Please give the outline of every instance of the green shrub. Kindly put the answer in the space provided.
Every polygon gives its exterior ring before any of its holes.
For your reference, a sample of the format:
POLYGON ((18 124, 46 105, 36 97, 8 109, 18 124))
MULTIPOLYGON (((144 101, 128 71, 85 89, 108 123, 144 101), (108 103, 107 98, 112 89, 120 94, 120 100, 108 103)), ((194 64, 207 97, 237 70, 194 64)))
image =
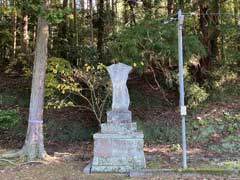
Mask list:
POLYGON ((111 90, 110 79, 108 75, 106 70, 106 66, 101 63, 96 65, 86 64, 81 68, 73 68, 67 60, 59 58, 51 58, 48 65, 46 83, 46 95, 48 103, 48 107, 60 108, 66 106, 77 106, 81 108, 91 110, 100 124, 103 118, 105 112, 109 106, 109 100, 111 96, 111 90))
POLYGON ((197 83, 189 82, 186 85, 186 94, 187 106, 190 108, 195 108, 202 103, 207 100, 207 99, 209 95, 204 88, 200 87, 197 83))
POLYGON ((0 110, 0 129, 4 130, 8 130, 14 127, 20 120, 21 119, 20 116, 16 110, 0 110))

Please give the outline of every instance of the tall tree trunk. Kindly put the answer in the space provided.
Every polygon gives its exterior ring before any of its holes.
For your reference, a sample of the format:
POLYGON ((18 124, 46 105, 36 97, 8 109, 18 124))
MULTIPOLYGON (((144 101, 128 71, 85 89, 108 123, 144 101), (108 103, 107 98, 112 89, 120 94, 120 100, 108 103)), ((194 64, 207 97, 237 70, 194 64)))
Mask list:
MULTIPOLYGON (((62 31, 62 35, 63 35, 65 39, 67 35, 67 27, 68 29, 67 22, 67 17, 65 14, 64 19, 64 20, 61 24, 62 31)), ((68 7, 68 0, 63 0, 62 9, 64 9, 68 7)))
MULTIPOLYGON (((12 51, 13 55, 12 53, 12 59, 13 61, 16 57, 16 53, 17 37, 17 11, 14 7, 13 9, 12 20, 12 28, 13 40, 12 49, 13 47, 12 51)), ((15 5, 15 1, 13 1, 13 8, 15 5)))
POLYGON ((219 22, 218 15, 215 13, 218 13, 219 9, 219 4, 217 1, 212 4, 208 5, 209 4, 200 4, 199 9, 200 7, 200 15, 199 22, 202 39, 203 44, 204 44, 207 49, 207 56, 201 59, 200 61, 201 67, 205 68, 205 69, 209 70, 211 69, 214 62, 215 61, 216 61, 218 54, 218 46, 217 41, 219 34, 218 26, 219 22))
POLYGON ((136 4, 135 0, 131 0, 133 1, 128 1, 128 2, 130 9, 130 25, 132 26, 136 24, 136 20, 134 10, 134 8, 136 4))
MULTIPOLYGON (((59 54, 57 54, 63 58, 68 59, 68 53, 65 52, 67 52, 68 42, 68 36, 69 32, 68 27, 69 27, 67 15, 64 16, 64 21, 62 21, 59 25, 59 27, 57 31, 57 37, 52 41, 56 41, 55 45, 59 51, 59 54)), ((68 0, 63 0, 62 3, 62 8, 63 10, 68 7, 68 0)), ((52 32, 54 31, 52 30, 51 30, 52 32)))
MULTIPOLYGON (((37 37, 35 50, 34 61, 33 73, 31 93, 30 104, 29 112, 28 127, 25 143, 23 147, 23 152, 26 153, 27 157, 31 160, 38 158, 43 158, 46 156, 46 152, 44 148, 43 133, 43 119, 44 97, 44 83, 46 71, 47 60, 48 50, 47 52, 49 32, 49 27, 47 21, 43 17, 39 16, 38 18, 38 22, 37 37)), ((49 0, 43 0, 42 4, 46 12, 48 9, 50 4, 49 0)))
POLYGON ((116 28, 117 15, 115 11, 115 0, 111 0, 111 11, 112 25, 112 30, 113 34, 115 34, 116 28))
MULTIPOLYGON (((77 7, 76 0, 73 0, 73 7, 74 23, 74 36, 76 48, 77 56, 77 63, 76 61, 77 66, 79 65, 80 61, 78 54, 79 48, 79 41, 78 26, 77 11, 77 7)), ((85 9, 84 8, 84 7, 82 7, 83 6, 85 5, 83 3, 82 5, 82 0, 81 3, 81 8, 85 9)))
POLYGON ((105 8, 108 13, 110 9, 110 0, 106 0, 105 3, 106 1, 105 5, 106 7, 105 8))
MULTIPOLYGON (((80 0, 81 14, 81 18, 82 24, 85 24, 84 19, 85 21, 84 15, 85 17, 85 9, 84 4, 85 6, 85 1, 84 0, 80 0)), ((76 2, 75 1, 75 3, 76 3, 76 2)))
POLYGON ((91 30, 91 45, 93 48, 94 40, 94 34, 93 30, 94 32, 93 25, 93 0, 89 0, 89 4, 90 16, 90 24, 91 28, 90 26, 91 30))
POLYGON ((145 12, 145 16, 146 15, 151 17, 152 13, 152 1, 150 0, 142 0, 143 4, 143 8, 145 12))
POLYGON ((128 6, 128 2, 125 0, 124 0, 123 4, 124 2, 123 15, 124 24, 127 24, 129 20, 128 6))
POLYGON ((239 0, 234 0, 234 17, 235 25, 238 26, 240 21, 238 20, 240 20, 239 16, 239 12, 240 4, 239 6, 240 2, 239 0))
POLYGON ((28 61, 28 63, 30 63, 29 60, 30 62, 29 51, 29 40, 28 25, 28 15, 23 9, 22 17, 23 15, 22 31, 22 41, 21 45, 22 43, 21 48, 23 53, 24 51, 25 56, 28 61))
POLYGON ((97 9, 98 7, 98 29, 97 40, 98 38, 97 45, 97 50, 98 58, 99 62, 103 62, 104 50, 104 40, 103 42, 104 36, 104 16, 103 18, 104 14, 104 0, 98 0, 97 9))
POLYGON ((184 0, 178 0, 178 9, 184 10, 184 0))
POLYGON ((173 0, 168 0, 167 3, 167 10, 168 16, 171 16, 172 14, 173 4, 173 0))

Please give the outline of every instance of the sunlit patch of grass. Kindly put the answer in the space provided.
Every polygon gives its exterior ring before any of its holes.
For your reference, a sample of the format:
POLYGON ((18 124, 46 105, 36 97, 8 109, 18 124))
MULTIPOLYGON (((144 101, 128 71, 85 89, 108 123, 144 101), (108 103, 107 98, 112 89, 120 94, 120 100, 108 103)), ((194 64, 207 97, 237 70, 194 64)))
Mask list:
POLYGON ((216 163, 217 166, 225 169, 239 169, 240 171, 240 161, 228 161, 224 162, 216 163))

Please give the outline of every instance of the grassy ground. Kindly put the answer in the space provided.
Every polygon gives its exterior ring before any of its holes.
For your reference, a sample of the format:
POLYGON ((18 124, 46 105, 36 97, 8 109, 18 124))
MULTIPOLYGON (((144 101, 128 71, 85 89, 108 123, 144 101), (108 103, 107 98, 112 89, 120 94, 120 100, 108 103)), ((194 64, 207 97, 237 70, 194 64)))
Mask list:
MULTIPOLYGON (((189 149, 188 153, 189 155, 189 167, 192 167, 187 171, 193 173, 199 172, 196 174, 182 174, 176 173, 169 175, 164 175, 152 177, 138 178, 131 178, 124 174, 91 174, 89 175, 82 172, 84 167, 89 163, 92 157, 92 143, 83 143, 80 145, 69 145, 69 147, 58 147, 59 151, 52 154, 53 159, 47 162, 39 163, 38 162, 26 164, 20 160, 11 160, 11 164, 8 162, 0 161, 0 177, 4 180, 20 179, 26 180, 31 179, 43 180, 47 179, 52 180, 56 180, 60 179, 67 180, 87 179, 100 180, 109 180, 113 179, 117 180, 126 179, 193 179, 239 179, 238 175, 229 175, 226 170, 240 170, 239 164, 236 163, 236 159, 230 159, 224 156, 216 158, 216 156, 212 156, 198 149, 189 149)), ((173 169, 178 170, 181 166, 181 152, 172 152, 170 146, 158 145, 145 146, 145 151, 147 162, 147 167, 153 169, 173 169)), ((51 148, 47 147, 48 152, 51 148)))

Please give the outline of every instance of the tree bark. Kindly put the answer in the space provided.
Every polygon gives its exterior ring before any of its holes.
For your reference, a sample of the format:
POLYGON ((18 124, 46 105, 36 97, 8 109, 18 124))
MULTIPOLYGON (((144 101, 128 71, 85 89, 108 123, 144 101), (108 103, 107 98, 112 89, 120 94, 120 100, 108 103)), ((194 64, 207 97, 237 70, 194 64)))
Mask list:
POLYGON ((240 4, 239 6, 240 1, 238 0, 234 0, 234 17, 235 25, 238 26, 239 24, 239 12, 240 4))
POLYGON ((14 60, 16 56, 16 52, 17 36, 17 10, 15 8, 15 1, 13 1, 13 5, 14 9, 13 7, 12 22, 12 28, 13 40, 12 49, 13 47, 12 51, 13 55, 12 53, 12 60, 14 60))
POLYGON ((98 29, 97 40, 98 38, 97 45, 97 50, 98 58, 99 62, 103 62, 104 50, 104 40, 103 42, 104 34, 104 19, 103 21, 104 17, 103 18, 104 14, 104 0, 98 0, 98 5, 97 3, 98 11, 98 29))
POLYGON ((21 44, 22 51, 25 55, 26 59, 28 59, 28 63, 30 63, 29 60, 30 62, 29 51, 29 40, 28 25, 28 14, 23 10, 22 16, 23 16, 22 34, 22 46, 21 44))
POLYGON ((216 3, 210 5, 204 4, 200 4, 199 6, 200 10, 200 14, 199 23, 202 39, 202 43, 204 44, 207 49, 207 56, 201 59, 200 62, 201 67, 206 68, 204 69, 210 70, 212 67, 213 63, 216 59, 218 55, 218 47, 217 40, 219 36, 219 31, 217 25, 218 27, 219 22, 218 15, 216 14, 210 14, 213 13, 218 13, 219 9, 219 4, 218 2, 214 2, 216 3))
POLYGON ((171 16, 172 14, 173 4, 173 0, 168 0, 167 3, 167 8, 168 16, 171 16))
MULTIPOLYGON (((73 7, 74 23, 74 33, 73 33, 75 41, 75 45, 77 54, 77 58, 76 60, 77 62, 76 61, 77 66, 79 65, 80 61, 80 59, 78 55, 79 47, 79 39, 78 26, 77 11, 77 7, 76 0, 73 0, 73 7)), ((81 6, 82 12, 83 13, 85 12, 83 12, 84 10, 84 4, 82 4, 83 3, 85 3, 81 0, 81 6)))
MULTIPOLYGON (((65 39, 67 35, 67 28, 68 30, 67 21, 67 17, 65 14, 64 18, 64 22, 61 23, 62 33, 62 34, 64 37, 65 39)), ((68 0, 63 0, 62 10, 63 9, 64 9, 68 7, 68 0)))
MULTIPOLYGON (((42 123, 43 119, 44 97, 44 83, 46 71, 47 59, 48 51, 47 49, 49 33, 49 29, 47 21, 42 17, 38 17, 38 22, 37 37, 35 50, 34 61, 33 73, 31 93, 30 104, 29 112, 28 127, 25 143, 23 147, 23 151, 27 156, 30 161, 37 158, 43 158, 47 155, 44 148, 43 133, 43 125, 42 123)), ((46 12, 49 6, 49 0, 44 0, 42 3, 46 12)))
POLYGON ((94 34, 93 30, 94 32, 93 25, 93 1, 91 0, 89 0, 89 4, 90 16, 90 24, 91 28, 90 26, 91 30, 91 45, 93 48, 94 42, 94 34))
POLYGON ((123 12, 123 16, 124 24, 127 24, 129 20, 128 6, 128 2, 125 0, 124 1, 124 5, 123 12))

